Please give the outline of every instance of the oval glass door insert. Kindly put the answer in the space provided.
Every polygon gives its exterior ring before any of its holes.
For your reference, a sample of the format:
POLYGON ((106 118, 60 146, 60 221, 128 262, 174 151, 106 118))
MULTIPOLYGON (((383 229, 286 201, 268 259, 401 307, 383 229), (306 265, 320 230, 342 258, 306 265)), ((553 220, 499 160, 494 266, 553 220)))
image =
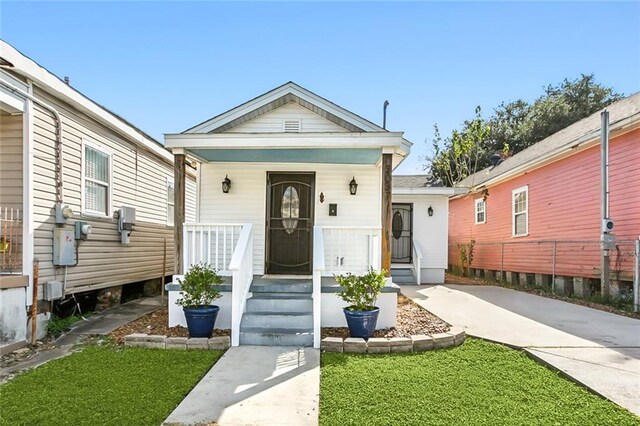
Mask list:
POLYGON ((282 220, 283 228, 288 235, 292 234, 297 227, 299 215, 299 198, 298 191, 292 186, 288 186, 285 190, 283 195, 281 207, 282 220))
POLYGON ((392 221, 392 234, 395 239, 399 239, 401 237, 403 229, 403 219, 402 215, 400 211, 396 211, 393 216, 392 221))

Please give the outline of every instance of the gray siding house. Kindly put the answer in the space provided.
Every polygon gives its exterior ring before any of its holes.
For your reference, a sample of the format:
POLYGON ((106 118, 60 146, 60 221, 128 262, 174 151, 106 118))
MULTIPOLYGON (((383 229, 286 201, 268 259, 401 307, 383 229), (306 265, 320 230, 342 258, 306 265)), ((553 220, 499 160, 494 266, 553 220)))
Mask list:
MULTIPOLYGON (((91 290, 101 290, 117 296, 122 285, 155 279, 159 281, 166 263, 165 277, 173 274, 173 156, 161 144, 120 117, 89 99, 5 42, 0 40, 0 346, 4 352, 26 343, 27 323, 33 301, 38 301, 38 312, 48 311, 53 299, 91 290), (37 290, 33 283, 37 273, 37 290)), ((187 167, 186 196, 186 217, 194 222, 196 205, 195 169, 187 167)))

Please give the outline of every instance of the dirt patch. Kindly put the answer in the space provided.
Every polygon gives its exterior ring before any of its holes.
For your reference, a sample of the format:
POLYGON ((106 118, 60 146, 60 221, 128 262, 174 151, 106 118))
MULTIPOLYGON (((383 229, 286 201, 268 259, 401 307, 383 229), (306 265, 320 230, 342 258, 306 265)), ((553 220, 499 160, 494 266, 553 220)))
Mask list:
MULTIPOLYGON (((126 335, 137 333, 143 333, 157 335, 162 335, 170 337, 189 337, 187 328, 182 326, 168 327, 168 308, 161 308, 140 318, 132 322, 120 327, 113 331, 110 335, 118 344, 122 344, 126 335)), ((230 330, 226 329, 214 329, 213 336, 230 336, 230 330)))
POLYGON ((0 357, 0 368, 6 368, 15 364, 29 360, 40 353, 48 351, 56 347, 54 338, 47 336, 43 341, 37 341, 35 345, 29 345, 6 354, 0 357))
POLYGON ((468 285, 496 285, 496 283, 488 280, 479 278, 471 277, 466 277, 445 273, 445 284, 468 285))
MULTIPOLYGON (((435 334, 445 332, 450 329, 450 325, 417 304, 410 299, 400 293, 398 296, 398 307, 396 321, 396 327, 376 331, 373 337, 409 337, 413 335, 426 334, 435 334)), ((322 338, 329 337, 340 337, 344 338, 349 337, 349 331, 347 327, 341 328, 322 328, 322 338)))

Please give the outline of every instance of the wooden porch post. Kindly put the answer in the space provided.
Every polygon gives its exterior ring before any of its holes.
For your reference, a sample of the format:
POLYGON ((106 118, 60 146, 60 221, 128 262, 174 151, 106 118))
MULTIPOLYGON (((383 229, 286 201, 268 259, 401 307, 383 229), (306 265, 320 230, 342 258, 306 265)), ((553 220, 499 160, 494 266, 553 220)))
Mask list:
POLYGON ((382 267, 386 272, 386 276, 389 278, 391 269, 391 244, 390 244, 392 220, 392 154, 382 154, 382 210, 381 214, 382 230, 382 245, 381 249, 382 257, 382 267))
POLYGON ((185 154, 174 154, 174 274, 183 274, 183 225, 185 221, 185 203, 186 167, 185 154))

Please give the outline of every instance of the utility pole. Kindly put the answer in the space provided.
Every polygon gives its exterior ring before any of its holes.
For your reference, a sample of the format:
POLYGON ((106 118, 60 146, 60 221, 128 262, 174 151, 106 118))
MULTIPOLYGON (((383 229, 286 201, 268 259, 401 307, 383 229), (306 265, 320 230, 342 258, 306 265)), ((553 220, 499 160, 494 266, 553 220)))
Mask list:
POLYGON ((613 229, 613 222, 609 216, 609 184, 608 180, 609 174, 609 112, 605 109, 601 114, 601 202, 602 200, 601 210, 602 221, 601 232, 601 293, 603 297, 610 297, 610 251, 615 248, 615 236, 610 233, 613 229))

